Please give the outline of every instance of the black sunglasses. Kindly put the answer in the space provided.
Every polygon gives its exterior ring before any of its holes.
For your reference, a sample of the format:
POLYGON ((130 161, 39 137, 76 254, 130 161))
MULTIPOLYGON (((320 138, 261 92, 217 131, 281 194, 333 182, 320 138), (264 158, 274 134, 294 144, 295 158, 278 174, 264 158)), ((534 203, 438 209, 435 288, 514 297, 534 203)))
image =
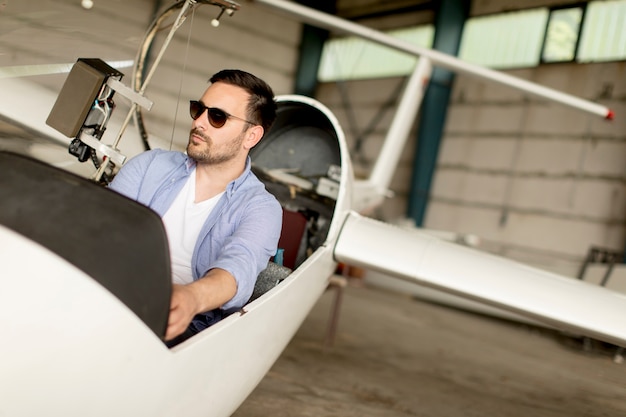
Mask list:
POLYGON ((256 124, 247 120, 230 114, 218 108, 210 107, 205 106, 201 101, 194 100, 190 100, 190 113, 191 117, 195 120, 199 118, 205 111, 207 111, 209 123, 215 128, 219 128, 223 127, 229 118, 232 118, 243 121, 252 125, 256 124))

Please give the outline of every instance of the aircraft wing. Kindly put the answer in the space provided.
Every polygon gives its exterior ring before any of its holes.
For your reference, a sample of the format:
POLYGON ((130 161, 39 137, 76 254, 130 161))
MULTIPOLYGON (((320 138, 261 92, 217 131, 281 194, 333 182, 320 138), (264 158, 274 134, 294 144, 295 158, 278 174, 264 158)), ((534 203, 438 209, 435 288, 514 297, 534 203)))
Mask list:
POLYGON ((52 108, 55 102, 57 94, 49 90, 42 86, 17 78, 0 78, 0 87, 4 100, 0 100, 0 118, 25 128, 32 132, 37 133, 39 137, 49 139, 66 147, 70 144, 71 139, 65 136, 46 124, 46 118, 50 109, 52 108))
POLYGON ((334 254, 337 261, 385 273, 398 278, 492 305, 536 320, 562 330, 587 336, 621 346, 626 346, 626 295, 572 278, 545 271, 461 245, 445 241, 417 230, 407 230, 350 212, 347 217, 336 243, 334 254))

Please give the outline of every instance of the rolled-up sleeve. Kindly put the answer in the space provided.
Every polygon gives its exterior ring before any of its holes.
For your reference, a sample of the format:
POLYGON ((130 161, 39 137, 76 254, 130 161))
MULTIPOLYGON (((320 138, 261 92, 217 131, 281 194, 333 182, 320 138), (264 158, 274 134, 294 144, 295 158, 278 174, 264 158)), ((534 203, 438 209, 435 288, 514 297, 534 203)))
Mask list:
POLYGON ((234 233, 224 239, 220 254, 212 266, 226 270, 234 277, 237 283, 237 291, 234 297, 221 307, 225 310, 241 307, 247 302, 253 291, 257 276, 267 265, 269 258, 275 254, 280 236, 282 224, 282 209, 277 200, 270 193, 248 200, 246 209, 241 211, 234 233))

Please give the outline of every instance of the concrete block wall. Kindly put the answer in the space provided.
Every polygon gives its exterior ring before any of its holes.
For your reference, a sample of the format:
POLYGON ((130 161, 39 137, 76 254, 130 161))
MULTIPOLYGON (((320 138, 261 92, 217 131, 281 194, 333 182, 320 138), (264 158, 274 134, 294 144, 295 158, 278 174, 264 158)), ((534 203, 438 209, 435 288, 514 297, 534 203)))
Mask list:
POLYGON ((575 274, 589 247, 598 246, 620 250, 624 248, 626 216, 626 118, 621 118, 626 100, 623 76, 626 72, 624 63, 581 64, 542 66, 512 73, 560 90, 602 103, 615 110, 618 116, 611 122, 558 104, 554 104, 463 76, 457 76, 426 219, 426 227, 450 228, 458 232, 472 232, 482 236, 484 245, 491 251, 522 260, 568 275, 575 274))
MULTIPOLYGON (((425 222, 427 228, 475 234, 481 237, 482 247, 486 250, 545 269, 571 276, 576 275, 590 245, 622 250, 626 239, 626 121, 626 116, 625 63, 614 63, 549 65, 536 68, 507 71, 513 75, 605 104, 616 112, 616 119, 610 122, 555 103, 549 103, 504 86, 462 76, 456 76, 425 222)), ((352 158, 357 174, 366 178, 380 150, 393 113, 387 112, 370 134, 363 138, 358 152, 354 151, 356 140, 378 114, 402 79, 390 79, 344 82, 341 86, 331 83, 319 86, 317 97, 334 111, 343 127, 353 152, 352 158)), ((391 188, 395 195, 370 215, 393 223, 406 215, 416 136, 413 128, 391 183, 391 188)))

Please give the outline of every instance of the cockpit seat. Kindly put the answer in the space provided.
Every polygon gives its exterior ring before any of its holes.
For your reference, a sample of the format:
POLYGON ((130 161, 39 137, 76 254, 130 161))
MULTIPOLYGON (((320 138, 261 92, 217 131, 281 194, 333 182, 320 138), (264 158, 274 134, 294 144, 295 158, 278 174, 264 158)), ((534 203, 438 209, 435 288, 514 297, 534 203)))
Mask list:
POLYGON ((292 272, 290 268, 278 264, 272 261, 270 261, 265 269, 258 275, 252 295, 248 302, 252 302, 276 286, 292 272))

